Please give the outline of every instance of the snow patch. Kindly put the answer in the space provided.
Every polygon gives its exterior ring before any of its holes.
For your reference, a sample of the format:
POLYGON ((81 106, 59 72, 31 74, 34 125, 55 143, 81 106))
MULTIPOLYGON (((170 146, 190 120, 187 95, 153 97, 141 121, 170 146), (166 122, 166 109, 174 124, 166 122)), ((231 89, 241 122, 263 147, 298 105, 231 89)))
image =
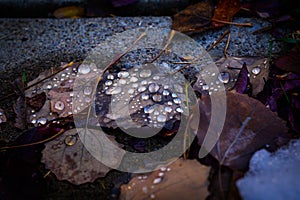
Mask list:
POLYGON ((250 164, 250 169, 243 178, 237 181, 237 186, 243 199, 248 200, 261 200, 268 199, 277 200, 286 199, 293 200, 299 199, 300 195, 300 140, 291 141, 288 147, 282 148, 274 153, 270 153, 265 150, 261 150, 256 152, 251 159, 250 164))

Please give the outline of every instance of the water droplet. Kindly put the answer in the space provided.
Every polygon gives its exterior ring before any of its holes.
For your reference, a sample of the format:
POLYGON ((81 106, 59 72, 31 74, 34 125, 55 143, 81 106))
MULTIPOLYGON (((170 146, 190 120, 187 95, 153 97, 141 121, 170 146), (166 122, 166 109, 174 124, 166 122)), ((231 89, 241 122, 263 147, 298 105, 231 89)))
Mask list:
POLYGON ((164 110, 169 113, 172 112, 172 108, 168 106, 167 107, 166 106, 164 110))
POLYGON ((74 93, 72 91, 70 94, 70 97, 73 97, 74 95, 74 93))
POLYGON ((163 172, 167 170, 167 168, 165 167, 161 167, 160 170, 161 171, 163 172))
POLYGON ((130 82, 134 82, 133 83, 138 81, 138 78, 133 76, 133 77, 130 78, 130 82))
POLYGON ((107 80, 105 83, 106 86, 110 86, 114 83, 110 80, 107 80))
POLYGON ((111 74, 108 74, 107 77, 107 79, 113 80, 114 78, 115 77, 111 74))
POLYGON ((138 92, 144 92, 147 88, 145 86, 142 86, 138 87, 138 92))
POLYGON ((86 87, 85 87, 83 92, 85 96, 86 95, 91 95, 92 91, 92 87, 88 86, 86 87))
POLYGON ((149 85, 148 89, 150 93, 154 93, 158 91, 159 89, 159 85, 156 84, 156 83, 153 83, 149 84, 149 85))
POLYGON ((108 89, 104 92, 108 95, 113 95, 118 94, 122 92, 122 88, 120 87, 113 87, 108 89))
POLYGON ((86 104, 87 103, 91 101, 91 98, 90 97, 86 97, 85 100, 86 104))
POLYGON ((252 68, 251 72, 255 75, 257 75, 261 72, 261 68, 259 67, 256 67, 252 68))
POLYGON ((204 90, 209 90, 209 86, 207 85, 203 85, 202 88, 204 90))
POLYGON ((152 72, 152 71, 148 69, 144 69, 140 71, 139 76, 142 78, 146 78, 151 76, 152 72))
POLYGON ((124 85, 128 82, 124 79, 119 79, 119 81, 118 82, 123 85, 124 85))
POLYGON ((82 74, 88 74, 91 70, 89 65, 85 64, 81 64, 78 68, 78 72, 82 74))
POLYGON ((169 172, 170 170, 171 172, 171 168, 169 166, 166 170, 169 172))
POLYGON ((174 98, 178 97, 179 96, 175 93, 173 93, 170 95, 174 98))
POLYGON ((148 106, 144 107, 144 113, 152 113, 154 110, 153 106, 148 106))
POLYGON ((158 175, 159 177, 163 177, 164 176, 164 172, 159 172, 158 175))
POLYGON ((52 85, 48 84, 46 87, 46 89, 52 89, 52 85))
POLYGON ((143 101, 144 100, 148 100, 149 99, 149 95, 144 93, 143 93, 141 97, 143 101))
POLYGON ((35 124, 37 122, 36 118, 33 118, 31 121, 32 124, 35 124))
POLYGON ((173 101, 175 104, 181 104, 181 102, 180 98, 174 98, 173 101))
POLYGON ((230 81, 230 74, 227 72, 221 72, 218 76, 219 81, 221 81, 221 82, 226 84, 227 83, 230 81))
POLYGON ((69 135, 67 136, 66 136, 64 141, 67 146, 72 146, 76 144, 77 140, 77 136, 75 135, 69 135))
POLYGON ((160 122, 166 122, 167 119, 165 115, 158 115, 157 117, 157 121, 160 122))
POLYGON ((156 102, 160 102, 162 100, 162 96, 159 94, 155 94, 152 96, 152 100, 156 102))
POLYGON ((161 177, 157 177, 159 178, 155 178, 153 181, 153 184, 157 184, 161 182, 162 180, 162 178, 161 177))
POLYGON ((146 186, 145 185, 142 189, 143 192, 146 193, 148 192, 148 187, 146 186))
POLYGON ((155 76, 153 76, 153 80, 159 80, 161 78, 157 75, 155 76))
POLYGON ((118 77, 121 78, 127 78, 129 75, 130 74, 126 71, 121 71, 118 73, 118 77))
POLYGON ((167 90, 163 90, 162 94, 165 96, 169 95, 169 91, 167 90))
POLYGON ((64 110, 65 106, 63 102, 61 101, 57 101, 54 106, 55 109, 60 111, 64 110))
POLYGON ((133 88, 129 88, 131 89, 128 89, 128 94, 134 94, 135 90, 133 88))
POLYGON ((152 199, 156 198, 155 197, 155 194, 151 194, 150 197, 152 199))
POLYGON ((181 107, 177 107, 176 110, 177 112, 182 113, 183 113, 183 109, 181 107))
POLYGON ((169 101, 168 103, 167 101, 167 105, 171 105, 169 106, 173 105, 173 102, 169 101))
POLYGON ((38 124, 43 125, 47 123, 47 119, 43 117, 44 118, 40 118, 35 122, 38 124))

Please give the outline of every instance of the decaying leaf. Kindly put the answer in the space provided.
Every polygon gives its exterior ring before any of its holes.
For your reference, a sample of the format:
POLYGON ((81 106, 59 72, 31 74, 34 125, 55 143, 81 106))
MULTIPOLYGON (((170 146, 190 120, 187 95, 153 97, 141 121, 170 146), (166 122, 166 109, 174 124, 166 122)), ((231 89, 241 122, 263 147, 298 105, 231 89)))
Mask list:
POLYGON ((211 3, 209 2, 204 1, 199 3, 189 6, 185 9, 174 15, 174 21, 172 27, 172 29, 185 33, 198 33, 203 31, 209 29, 210 23, 211 17, 212 19, 213 8, 211 3))
POLYGON ((132 179, 127 185, 122 185, 121 190, 120 199, 123 200, 156 199, 162 199, 160 200, 169 199, 205 199, 208 195, 208 189, 207 191, 208 182, 207 180, 210 168, 200 164, 197 160, 187 160, 179 159, 169 166, 167 167, 161 167, 160 170, 152 172, 149 176, 147 175, 137 176, 132 179))
MULTIPOLYGON (((59 180, 67 180, 72 183, 77 185, 89 182, 93 182, 96 178, 103 177, 110 171, 110 168, 103 164, 99 161, 86 149, 78 135, 77 129, 71 129, 60 136, 56 139, 46 144, 46 148, 42 151, 43 155, 41 162, 45 163, 45 167, 53 172, 59 180)), ((122 159, 123 155, 117 154, 113 152, 114 156, 110 158, 110 162, 117 167, 122 159)), ((119 144, 114 141, 114 136, 107 136, 115 145, 119 144)), ((105 151, 109 151, 111 150, 101 149, 105 156, 105 151)), ((98 132, 94 129, 95 133, 98 132)))
MULTIPOLYGON (((216 144, 210 153, 219 161, 221 165, 226 165, 233 169, 244 170, 247 168, 249 160, 254 152, 267 145, 275 146, 282 145, 282 142, 288 140, 286 136, 287 128, 284 121, 279 118, 276 113, 272 112, 257 100, 246 95, 231 92, 227 92, 227 107, 226 118, 222 132, 216 144)), ((211 114, 211 107, 210 98, 207 96, 202 98, 199 103, 200 111, 200 116, 201 116, 197 134, 200 146, 203 142, 210 122, 211 114)), ((214 98, 223 98, 216 93, 214 98)))
MULTIPOLYGON (((240 10, 241 5, 239 0, 220 0, 214 12, 213 20, 217 20, 229 22, 231 21, 233 16, 240 10)), ((215 27, 217 27, 224 26, 225 24, 218 22, 215 21, 211 24, 215 27)))
POLYGON ((268 79, 269 73, 269 61, 267 58, 251 57, 228 57, 226 58, 224 57, 215 62, 219 70, 223 75, 219 77, 219 80, 224 83, 226 89, 229 90, 233 88, 243 65, 243 63, 246 63, 247 69, 249 73, 250 77, 250 83, 252 86, 252 95, 255 96, 260 92, 263 90, 265 83, 268 79), (221 81, 222 77, 229 77, 229 80, 223 78, 227 82, 221 81), (228 75, 226 76, 224 75, 226 74, 228 75))

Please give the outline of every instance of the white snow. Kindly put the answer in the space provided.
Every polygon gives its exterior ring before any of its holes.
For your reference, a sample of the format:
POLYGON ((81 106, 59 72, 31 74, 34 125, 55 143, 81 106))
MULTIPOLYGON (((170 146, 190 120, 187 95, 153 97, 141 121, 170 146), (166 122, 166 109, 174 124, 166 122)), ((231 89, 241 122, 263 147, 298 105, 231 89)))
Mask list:
POLYGON ((291 141, 288 147, 282 148, 274 153, 270 153, 265 150, 261 150, 255 153, 251 159, 250 164, 250 168, 245 177, 237 181, 237 186, 243 199, 248 200, 263 200, 267 199, 278 200, 300 200, 300 140, 295 140, 291 141))

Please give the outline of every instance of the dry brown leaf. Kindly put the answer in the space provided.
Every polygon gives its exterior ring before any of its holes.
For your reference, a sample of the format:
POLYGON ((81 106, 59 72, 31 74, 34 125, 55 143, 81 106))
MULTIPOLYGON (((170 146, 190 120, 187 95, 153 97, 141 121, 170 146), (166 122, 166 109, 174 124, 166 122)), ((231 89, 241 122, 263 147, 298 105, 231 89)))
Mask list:
POLYGON ((210 21, 212 17, 212 13, 213 9, 211 3, 207 2, 201 2, 196 4, 189 6, 185 9, 174 15, 174 21, 172 27, 172 29, 185 33, 197 33, 201 32, 210 28, 210 21))
MULTIPOLYGON (((213 20, 219 20, 229 22, 231 21, 233 16, 240 10, 241 5, 239 0, 220 0, 214 12, 213 20)), ((224 25, 226 24, 218 22, 215 21, 211 24, 215 27, 225 26, 224 25)))
POLYGON ((152 172, 149 176, 146 175, 134 177, 127 185, 122 185, 121 188, 120 200, 129 200, 152 199, 159 199, 163 200, 168 199, 204 199, 208 196, 208 192, 207 188, 208 184, 208 177, 210 168, 200 164, 197 160, 187 160, 179 159, 167 167, 162 167, 160 170, 152 172))
MULTIPOLYGON (((56 176, 58 180, 66 180, 72 183, 77 185, 89 182, 93 182, 96 178, 103 177, 110 171, 110 168, 103 164, 91 155, 84 146, 77 133, 77 129, 72 129, 67 131, 56 139, 48 143, 43 151, 43 156, 41 160, 45 165, 46 168, 51 170, 56 176)), ((117 167, 119 165, 123 155, 117 154, 119 155, 115 155, 110 158, 110 162, 117 167)), ((116 146, 118 143, 114 141, 114 137, 108 135, 108 137, 116 146)), ((109 150, 102 149, 104 153, 109 150)), ((97 130, 94 130, 93 133, 97 134, 97 130)))
MULTIPOLYGON (((277 145, 276 140, 283 141, 286 137, 287 128, 286 126, 286 122, 279 118, 276 113, 272 112, 257 100, 246 95, 231 92, 227 92, 227 110, 225 123, 221 134, 216 144, 210 153, 219 161, 221 165, 226 165, 233 169, 241 170, 245 170, 253 153, 259 149, 267 145, 277 145)), ((207 129, 210 122, 211 113, 210 109, 211 105, 209 96, 205 96, 199 103, 200 113, 201 118, 197 134, 200 146, 202 144, 206 135, 207 129)), ((223 98, 217 94, 216 94, 215 98, 223 98)))

